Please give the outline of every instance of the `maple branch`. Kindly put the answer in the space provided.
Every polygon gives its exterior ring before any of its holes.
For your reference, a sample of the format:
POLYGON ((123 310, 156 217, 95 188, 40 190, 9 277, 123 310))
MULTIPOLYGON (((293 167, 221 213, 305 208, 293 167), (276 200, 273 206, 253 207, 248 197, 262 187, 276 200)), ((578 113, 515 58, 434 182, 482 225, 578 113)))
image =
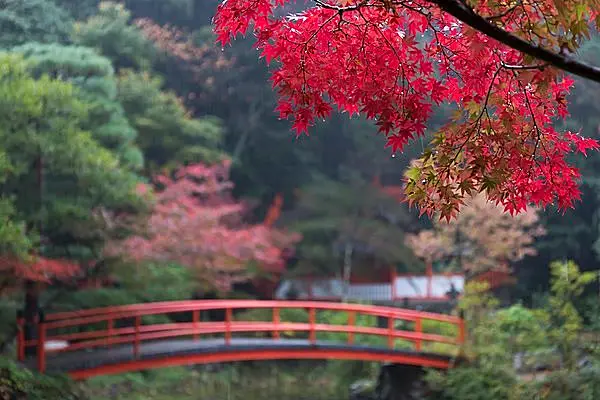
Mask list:
POLYGON ((326 3, 321 0, 314 0, 315 4, 316 4, 322 8, 329 9, 337 11, 341 14, 347 11, 350 11, 357 10, 364 6, 366 2, 365 1, 349 6, 338 6, 326 3))
POLYGON ((542 47, 528 42, 500 28, 476 13, 459 0, 429 0, 438 6, 443 10, 469 26, 494 39, 516 50, 546 62, 555 67, 578 76, 600 83, 600 68, 576 60, 570 57, 555 53, 542 47))
POLYGON ((531 70, 535 69, 542 70, 549 65, 546 63, 539 64, 533 65, 512 65, 501 62, 501 66, 506 69, 511 70, 531 70))

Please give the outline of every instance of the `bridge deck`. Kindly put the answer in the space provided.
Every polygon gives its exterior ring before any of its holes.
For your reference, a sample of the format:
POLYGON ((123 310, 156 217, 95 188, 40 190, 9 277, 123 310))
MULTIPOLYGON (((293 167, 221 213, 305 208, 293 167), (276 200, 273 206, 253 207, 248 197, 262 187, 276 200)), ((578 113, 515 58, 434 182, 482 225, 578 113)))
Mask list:
MULTIPOLYGON (((322 341, 311 344, 308 340, 296 339, 280 339, 232 338, 230 344, 226 344, 224 339, 176 340, 166 340, 141 343, 139 347, 139 356, 135 359, 132 345, 124 345, 92 350, 71 351, 62 353, 48 354, 47 361, 47 371, 51 373, 70 373, 88 371, 85 375, 103 374, 110 370, 115 373, 138 369, 141 364, 149 367, 167 365, 169 360, 177 359, 181 361, 172 364, 184 364, 187 356, 191 363, 201 363, 205 357, 206 362, 230 361, 237 360, 303 358, 340 358, 340 353, 348 354, 348 359, 358 359, 378 361, 400 361, 417 364, 429 364, 433 367, 445 368, 450 362, 452 357, 436 354, 403 350, 397 350, 379 347, 322 341), (95 368, 103 371, 94 372, 95 368)), ((24 361, 27 366, 34 367, 36 360, 32 358, 24 361)))

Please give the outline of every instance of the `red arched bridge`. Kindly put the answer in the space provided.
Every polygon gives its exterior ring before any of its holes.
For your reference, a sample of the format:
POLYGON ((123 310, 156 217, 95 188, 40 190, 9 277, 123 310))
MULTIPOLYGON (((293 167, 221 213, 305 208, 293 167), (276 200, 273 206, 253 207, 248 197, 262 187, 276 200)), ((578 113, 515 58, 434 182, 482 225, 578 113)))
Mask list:
POLYGON ((176 365, 256 360, 299 359, 331 359, 377 361, 397 364, 444 369, 449 368, 465 338, 464 322, 458 317, 387 307, 334 303, 299 301, 217 300, 198 300, 139 304, 50 314, 40 318, 35 339, 25 339, 24 320, 20 318, 17 345, 18 359, 41 372, 65 372, 75 379, 176 365), (212 320, 205 320, 208 313, 212 320))

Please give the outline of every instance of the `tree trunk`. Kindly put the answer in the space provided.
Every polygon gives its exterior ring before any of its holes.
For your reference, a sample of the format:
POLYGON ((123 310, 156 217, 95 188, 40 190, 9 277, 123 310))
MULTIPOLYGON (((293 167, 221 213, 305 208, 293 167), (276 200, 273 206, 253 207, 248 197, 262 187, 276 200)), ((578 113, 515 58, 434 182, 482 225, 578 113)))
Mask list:
POLYGON ((344 251, 344 255, 343 278, 342 276, 344 288, 343 289, 343 294, 342 301, 346 302, 348 297, 349 291, 350 282, 352 265, 352 257, 353 249, 352 245, 348 242, 346 242, 344 251))

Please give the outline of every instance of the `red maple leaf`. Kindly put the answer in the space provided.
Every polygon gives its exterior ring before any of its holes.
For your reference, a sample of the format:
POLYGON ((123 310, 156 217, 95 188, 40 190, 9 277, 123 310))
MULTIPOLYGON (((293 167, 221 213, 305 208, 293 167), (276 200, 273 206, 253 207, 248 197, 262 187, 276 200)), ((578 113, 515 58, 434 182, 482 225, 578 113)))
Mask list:
POLYGON ((530 41, 530 47, 556 49, 556 37, 540 28, 533 40, 531 26, 548 26, 549 21, 577 38, 586 34, 570 31, 571 26, 587 26, 581 18, 597 14, 597 10, 581 13, 580 1, 567 0, 559 11, 553 0, 534 0, 535 6, 514 7, 508 2, 494 0, 474 3, 472 10, 458 0, 394 2, 386 0, 323 0, 297 15, 285 15, 280 8, 288 0, 228 0, 219 6, 214 21, 218 40, 223 46, 237 35, 253 30, 257 39, 256 46, 269 61, 276 60, 272 80, 278 93, 280 117, 294 119, 293 128, 297 134, 307 133, 316 121, 328 115, 333 106, 350 114, 359 112, 367 118, 376 121, 380 131, 388 137, 387 146, 399 151, 413 138, 423 135, 434 105, 446 102, 455 103, 458 111, 452 121, 437 132, 432 149, 415 166, 406 182, 407 199, 429 214, 440 210, 444 218, 454 217, 463 200, 483 191, 490 200, 503 206, 510 213, 520 213, 531 203, 549 204, 555 202, 562 208, 571 207, 579 197, 578 176, 566 160, 574 150, 582 153, 599 147, 595 141, 555 131, 553 121, 567 116, 566 97, 573 82, 557 69, 541 63, 499 40, 507 35, 530 41))

